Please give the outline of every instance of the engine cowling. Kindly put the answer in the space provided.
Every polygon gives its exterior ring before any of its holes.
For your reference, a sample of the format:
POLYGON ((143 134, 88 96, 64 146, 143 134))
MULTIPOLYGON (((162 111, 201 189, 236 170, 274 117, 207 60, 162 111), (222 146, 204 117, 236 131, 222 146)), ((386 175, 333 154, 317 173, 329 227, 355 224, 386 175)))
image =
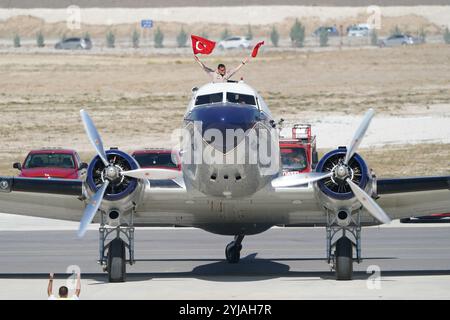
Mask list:
MULTIPOLYGON (((87 194, 87 198, 92 197, 101 187, 107 178, 108 174, 109 184, 107 188, 101 205, 99 209, 107 214, 107 219, 110 220, 109 216, 109 212, 113 212, 117 213, 121 216, 130 212, 133 207, 139 200, 143 193, 144 184, 142 180, 118 174, 118 172, 138 169, 139 166, 135 159, 126 153, 115 149, 105 151, 108 161, 114 165, 106 168, 99 156, 95 156, 90 163, 87 170, 86 183, 85 189, 87 194)), ((112 220, 119 221, 119 216, 112 220)))
POLYGON ((347 150, 344 146, 324 155, 319 162, 316 168, 316 172, 333 172, 333 176, 317 181, 316 196, 319 202, 326 208, 334 212, 344 211, 349 213, 361 207, 361 203, 356 198, 346 180, 348 178, 362 189, 366 191, 369 195, 373 195, 373 179, 365 162, 359 154, 355 153, 346 166, 344 162, 347 150))

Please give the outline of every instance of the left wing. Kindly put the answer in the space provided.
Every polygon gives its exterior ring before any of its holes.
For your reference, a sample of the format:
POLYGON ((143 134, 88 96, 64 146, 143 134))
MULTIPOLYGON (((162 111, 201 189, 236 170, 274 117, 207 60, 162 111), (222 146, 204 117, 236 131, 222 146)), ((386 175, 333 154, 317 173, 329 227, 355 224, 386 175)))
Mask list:
POLYGON ((32 178, 10 177, 0 177, 0 211, 7 213, 47 218, 75 221, 79 221, 82 215, 84 205, 82 187, 82 180, 32 178))

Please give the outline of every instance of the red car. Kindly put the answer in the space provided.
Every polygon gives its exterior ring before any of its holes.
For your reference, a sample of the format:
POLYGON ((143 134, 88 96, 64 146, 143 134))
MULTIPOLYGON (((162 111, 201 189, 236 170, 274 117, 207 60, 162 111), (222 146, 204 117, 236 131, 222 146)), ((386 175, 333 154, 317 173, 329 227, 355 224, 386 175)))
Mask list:
POLYGON ((48 178, 73 179, 80 179, 82 175, 87 167, 87 164, 82 162, 78 154, 75 150, 68 149, 48 148, 36 150, 30 151, 22 164, 17 162, 12 166, 20 171, 19 177, 48 178))
POLYGON ((172 151, 169 149, 156 149, 147 149, 137 150, 132 153, 132 155, 136 160, 141 168, 154 168, 171 169, 181 171, 181 162, 177 154, 175 162, 172 157, 172 151))

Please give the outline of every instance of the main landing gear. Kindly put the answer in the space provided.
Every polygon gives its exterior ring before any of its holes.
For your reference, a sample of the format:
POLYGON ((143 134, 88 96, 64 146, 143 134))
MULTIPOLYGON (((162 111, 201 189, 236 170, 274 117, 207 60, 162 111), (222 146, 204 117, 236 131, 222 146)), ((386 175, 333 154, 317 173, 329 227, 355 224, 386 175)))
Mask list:
POLYGON ((130 226, 121 226, 113 227, 105 226, 103 219, 103 213, 101 226, 99 229, 99 252, 100 256, 99 263, 108 274, 108 282, 124 282, 126 279, 126 265, 128 262, 131 266, 135 263, 134 256, 134 227, 130 226), (107 239, 112 235, 114 238, 105 245, 107 239), (127 257, 127 250, 128 252, 128 260, 127 257))
POLYGON ((342 218, 343 212, 334 213, 327 210, 327 221, 326 230, 327 240, 327 259, 333 271, 334 269, 336 276, 336 280, 351 280, 353 273, 353 262, 362 263, 361 252, 361 234, 360 211, 359 210, 351 216, 342 218), (355 260, 353 257, 353 248, 356 252, 355 260), (336 237, 338 240, 333 241, 336 237))
POLYGON ((240 258, 240 252, 242 248, 242 240, 244 239, 244 235, 237 235, 234 237, 234 241, 230 242, 226 247, 225 251, 225 255, 228 262, 234 264, 239 262, 240 258))

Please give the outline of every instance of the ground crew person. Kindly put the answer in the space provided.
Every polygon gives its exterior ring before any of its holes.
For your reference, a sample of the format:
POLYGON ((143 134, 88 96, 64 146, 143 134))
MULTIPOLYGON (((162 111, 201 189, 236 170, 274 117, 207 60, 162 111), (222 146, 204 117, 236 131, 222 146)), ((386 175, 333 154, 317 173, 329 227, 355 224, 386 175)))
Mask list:
POLYGON ((227 82, 231 76, 232 76, 244 65, 248 62, 249 58, 250 57, 247 57, 242 61, 240 65, 233 69, 227 72, 224 64, 219 64, 216 71, 208 67, 202 62, 199 59, 196 55, 194 55, 195 59, 203 69, 210 77, 213 83, 227 82))
POLYGON ((54 274, 50 272, 49 281, 49 282, 47 290, 48 296, 48 300, 79 300, 80 293, 81 289, 81 282, 80 275, 78 272, 77 277, 77 283, 75 292, 73 296, 69 298, 68 295, 68 288, 65 286, 61 286, 58 293, 59 297, 57 299, 53 294, 53 282, 54 274))

